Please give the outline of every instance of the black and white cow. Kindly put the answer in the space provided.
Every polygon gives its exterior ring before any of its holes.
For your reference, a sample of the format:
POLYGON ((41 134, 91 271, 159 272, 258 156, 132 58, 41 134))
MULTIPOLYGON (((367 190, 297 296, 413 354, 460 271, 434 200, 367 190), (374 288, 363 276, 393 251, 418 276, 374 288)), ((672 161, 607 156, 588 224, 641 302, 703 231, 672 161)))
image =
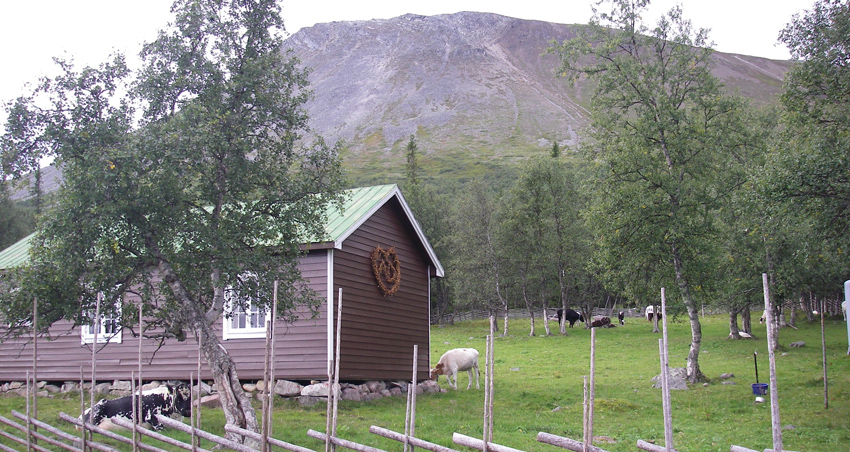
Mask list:
POLYGON ((557 313, 559 324, 561 323, 562 313, 565 314, 565 320, 569 322, 569 327, 572 328, 577 320, 578 321, 585 322, 583 315, 573 310, 568 308, 565 313, 563 309, 558 309, 557 313))
MULTIPOLYGON (((155 416, 159 414, 170 417, 174 412, 184 416, 191 416, 191 390, 189 386, 184 384, 162 387, 146 393, 141 396, 142 411, 141 423, 148 423, 154 431, 162 429, 162 425, 155 416)), ((139 395, 110 399, 102 399, 84 413, 83 417, 85 421, 109 430, 108 421, 114 417, 122 417, 128 420, 133 420, 133 397, 136 397, 136 404, 139 404, 139 395)))

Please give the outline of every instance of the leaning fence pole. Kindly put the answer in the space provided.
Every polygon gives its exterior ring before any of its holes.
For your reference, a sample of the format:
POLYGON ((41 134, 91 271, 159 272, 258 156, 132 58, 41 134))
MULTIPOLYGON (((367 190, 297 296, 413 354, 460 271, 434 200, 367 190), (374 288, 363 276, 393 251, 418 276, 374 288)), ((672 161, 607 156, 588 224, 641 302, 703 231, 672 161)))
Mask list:
POLYGON ((142 391, 141 386, 138 386, 138 399, 136 395, 136 384, 135 373, 131 370, 131 385, 130 389, 131 397, 131 419, 133 423, 132 432, 132 448, 133 452, 137 452, 136 436, 138 423, 141 418, 138 411, 140 403, 136 403, 141 401, 141 395, 142 391))
POLYGON ((84 379, 83 366, 80 366, 80 416, 83 421, 83 424, 81 430, 81 450, 85 452, 87 449, 87 439, 88 431, 86 423, 85 414, 85 398, 84 379))
MULTIPOLYGON (((143 322, 142 318, 143 314, 143 305, 141 299, 139 302, 139 308, 138 326, 139 330, 138 341, 138 380, 139 400, 141 402, 143 381, 142 372, 142 349, 143 327, 143 322)), ((133 451, 138 452, 138 447, 139 433, 137 427, 139 422, 134 422, 134 426, 132 434, 133 446, 133 451)), ((142 419, 142 404, 138 403, 134 410, 135 419, 142 419)))
MULTIPOLYGON (((197 406, 192 405, 192 413, 197 412, 195 416, 195 426, 199 431, 201 428, 201 409, 200 411, 201 403, 201 368, 202 354, 203 332, 199 330, 198 335, 198 356, 197 361, 198 377, 198 385, 197 398, 198 396, 197 406)), ((193 447, 200 448, 200 438, 197 438, 197 445, 193 445, 193 447)))
MULTIPOLYGON (((100 328, 100 312, 101 300, 103 295, 99 292, 96 298, 96 307, 95 316, 91 326, 93 332, 92 351, 91 374, 90 402, 89 409, 93 410, 95 397, 94 390, 96 383, 96 357, 97 351, 98 335, 100 328)), ((80 390, 84 392, 82 386, 80 390)))
POLYGON ((827 368, 827 357, 825 341, 825 327, 824 312, 826 307, 825 304, 825 300, 821 300, 821 307, 820 312, 821 316, 821 328, 822 350, 822 358, 824 389, 824 408, 828 410, 828 391, 827 368))
MULTIPOLYGON (((26 411, 28 418, 30 415, 30 401, 32 386, 31 388, 30 374, 30 370, 26 370, 26 411)), ((27 451, 31 452, 33 448, 33 443, 32 439, 33 435, 32 427, 30 423, 29 419, 27 419, 26 424, 26 439, 27 451)))
POLYGON ((190 412, 190 425, 192 429, 191 436, 191 442, 192 450, 195 451, 198 449, 196 443, 198 439, 196 435, 196 428, 194 415, 194 411, 199 409, 199 400, 200 385, 198 385, 198 394, 193 389, 194 381, 194 376, 193 372, 190 372, 189 381, 189 390, 190 412), (198 403, 198 408, 195 408, 196 400, 198 403))
MULTIPOLYGON (((32 377, 33 382, 32 401, 32 417, 37 420, 38 417, 38 405, 36 391, 37 393, 37 375, 38 365, 37 361, 38 355, 38 297, 33 297, 32 331, 33 339, 33 353, 32 360, 33 364, 32 377)), ((33 431, 37 431, 37 427, 33 427, 33 431)))
POLYGON ((490 377, 487 389, 489 391, 490 395, 488 399, 488 411, 489 425, 488 429, 490 441, 493 442, 494 420, 494 388, 495 374, 494 370, 495 356, 494 357, 495 351, 494 347, 495 341, 495 327, 493 332, 490 336, 489 349, 489 369, 490 377))
POLYGON ((777 345, 775 341, 774 331, 776 327, 775 322, 775 316, 772 315, 773 311, 773 307, 770 294, 768 277, 767 273, 763 273, 763 282, 764 298, 766 310, 769 314, 766 320, 769 357, 769 366, 770 370, 769 374, 771 409, 772 424, 773 444, 773 449, 777 452, 782 452, 783 446, 778 399, 775 357, 775 348, 777 345))
POLYGON ((584 447, 586 452, 587 452, 592 445, 593 441, 594 408, 595 406, 595 342, 596 328, 591 328, 591 334, 590 365, 589 392, 587 413, 588 411, 585 443, 584 447))
MULTIPOLYGON (((331 450, 332 444, 330 440, 331 435, 330 434, 332 427, 332 411, 333 395, 331 386, 333 379, 335 358, 330 347, 333 344, 329 344, 328 355, 327 373, 328 379, 328 391, 326 411, 326 427, 325 431, 327 434, 325 438, 325 452, 330 452, 331 450)), ((329 324, 332 330, 333 320, 333 304, 331 302, 328 308, 329 316, 329 324)), ((329 342, 332 341, 333 336, 328 338, 329 342)))
MULTIPOLYGON (((332 428, 328 436, 337 437, 337 423, 338 399, 340 395, 339 386, 339 373, 341 354, 341 333, 342 293, 342 289, 340 286, 338 294, 338 307, 336 323, 337 323, 336 330, 334 360, 334 378, 332 387, 330 389, 333 394, 332 428)), ((331 449, 336 450, 336 444, 333 444, 331 449)))
MULTIPOLYGON (((270 366, 270 381, 267 387, 268 409, 268 416, 266 432, 266 442, 273 436, 273 411, 275 394, 274 387, 275 383, 276 357, 275 353, 276 337, 276 324, 278 297, 279 280, 275 280, 273 290, 272 323, 271 321, 272 336, 270 366)), ((267 443, 265 452, 269 451, 269 446, 267 443)))
POLYGON ((406 411, 405 426, 405 437, 403 443, 403 448, 404 452, 408 452, 413 450, 409 440, 411 436, 415 436, 415 417, 416 395, 417 371, 418 345, 414 343, 413 354, 413 374, 411 383, 408 387, 408 395, 406 411))
POLYGON ((668 452, 674 450, 674 445, 672 425, 672 415, 671 396, 669 386, 669 373, 668 340, 667 318, 666 307, 666 290, 662 286, 661 293, 662 338, 659 341, 659 350, 661 362, 662 402, 664 422, 665 442, 665 447, 668 452))
MULTIPOLYGON (((491 330, 491 334, 487 335, 485 341, 485 365, 484 363, 485 370, 484 405, 482 439, 483 437, 483 451, 488 452, 488 443, 490 442, 489 431, 489 399, 490 395, 489 386, 489 380, 490 376, 489 367, 489 345, 492 334, 492 327, 491 330)), ((458 385, 457 379, 458 381, 457 375, 455 375, 455 385, 458 385)), ((491 318, 491 327, 492 325, 492 316, 491 318)))
POLYGON ((589 408, 588 399, 589 401, 588 392, 588 376, 584 375, 583 378, 583 413, 582 436, 582 441, 581 452, 588 452, 588 442, 587 438, 588 424, 588 406, 589 408))
POLYGON ((94 405, 94 390, 96 382, 96 357, 97 351, 98 335, 100 328, 100 311, 101 299, 103 295, 99 292, 96 298, 96 307, 95 316, 91 326, 93 330, 92 355, 91 374, 90 409, 92 409, 94 405))
POLYGON ((271 358, 270 354, 272 329, 271 326, 271 318, 266 318, 266 328, 264 356, 264 364, 263 385, 262 392, 264 396, 262 400, 262 420, 260 432, 261 433, 260 450, 262 452, 267 452, 268 424, 268 409, 269 399, 268 394, 269 376, 270 362, 271 358))

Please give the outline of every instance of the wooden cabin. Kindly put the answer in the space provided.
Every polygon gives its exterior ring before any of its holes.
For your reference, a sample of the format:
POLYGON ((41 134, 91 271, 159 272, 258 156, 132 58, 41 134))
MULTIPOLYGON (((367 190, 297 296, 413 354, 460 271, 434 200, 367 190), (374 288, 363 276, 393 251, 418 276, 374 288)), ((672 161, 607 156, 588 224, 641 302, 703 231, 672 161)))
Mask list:
MULTIPOLYGON (((414 345, 418 345, 417 371, 419 380, 428 378, 430 350, 430 279, 445 275, 442 266, 397 185, 384 185, 348 190, 343 208, 330 213, 326 227, 328 242, 304 244, 309 251, 300 261, 301 274, 324 301, 316 318, 298 320, 290 324, 279 321, 275 329, 275 378, 299 381, 328 379, 328 358, 334 354, 337 297, 341 288, 343 299, 340 350, 340 381, 392 380, 410 380, 414 345), (400 278, 397 282, 379 280, 373 269, 373 254, 399 266, 400 278)), ((49 340, 40 337, 37 343, 37 378, 49 381, 79 381, 81 377, 91 380, 92 347, 93 337, 86 327, 74 329, 70 323, 57 323, 52 326, 49 340)), ((252 328, 249 313, 240 318, 222 319, 220 323, 222 343, 236 362, 240 380, 259 380, 263 378, 266 342, 264 320, 259 328, 252 328)), ((190 336, 184 342, 170 341, 161 347, 155 340, 141 339, 143 380, 188 379, 191 372, 198 373, 198 342, 190 336)), ((115 328, 105 318, 104 331, 98 337, 96 360, 96 379, 100 381, 127 380, 139 369, 139 338, 115 328)), ((23 381, 27 371, 34 367, 31 336, 0 342, 0 381, 23 381)), ((0 269, 10 268, 26 262, 30 236, 0 252, 0 269)), ((212 377, 203 361, 200 374, 205 380, 212 377)))

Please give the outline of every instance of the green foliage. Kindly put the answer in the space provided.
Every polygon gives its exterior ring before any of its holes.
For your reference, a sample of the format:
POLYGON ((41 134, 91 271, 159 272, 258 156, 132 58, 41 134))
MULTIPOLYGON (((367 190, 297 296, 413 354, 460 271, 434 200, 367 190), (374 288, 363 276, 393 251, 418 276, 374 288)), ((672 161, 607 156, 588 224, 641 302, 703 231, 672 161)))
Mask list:
POLYGON ((29 208, 23 204, 12 201, 9 196, 7 183, 0 181, 0 250, 5 249, 27 235, 34 227, 35 222, 33 209, 29 208))
MULTIPOLYGON (((783 123, 787 130, 781 144, 769 158, 763 183, 763 195, 768 201, 792 200, 802 207, 824 236, 833 239, 846 236, 846 227, 850 215, 847 200, 850 196, 850 126, 850 114, 847 107, 850 97, 850 6, 846 1, 822 0, 815 2, 811 10, 801 15, 795 15, 780 35, 780 40, 784 42, 797 62, 788 73, 781 101, 786 113, 783 123)), ((846 257, 846 251, 839 240, 835 245, 846 257)))
POLYGON ((407 185, 416 186, 419 181, 418 175, 419 169, 419 165, 417 161, 417 154, 418 148, 416 142, 415 135, 411 134, 407 145, 406 152, 407 185))
POLYGON ((577 170, 571 165, 553 157, 541 157, 532 159, 522 167, 519 178, 500 207, 502 211, 499 232, 500 253, 505 263, 513 271, 506 272, 508 283, 513 291, 513 298, 523 300, 527 308, 541 307, 554 308, 583 306, 600 295, 592 290, 598 283, 587 267, 586 263, 591 237, 580 218, 585 201, 578 191, 577 170))
POLYGON ((450 268, 458 274, 454 287, 459 303, 463 303, 465 308, 486 309, 494 310, 507 307, 504 291, 505 266, 499 253, 500 245, 497 238, 499 223, 496 195, 483 181, 477 180, 468 184, 458 198, 452 216, 452 233, 449 240, 452 252, 449 263, 450 268))
MULTIPOLYGON (((231 359, 219 349, 213 327, 223 316, 244 308, 249 299, 253 306, 270 308, 276 283, 279 316, 290 319, 299 305, 317 306, 316 295, 304 285, 297 266, 301 243, 308 237, 322 237, 326 208, 339 200, 341 173, 336 146, 329 146, 319 137, 307 136, 307 115, 303 107, 309 95, 307 73, 290 54, 280 51, 284 29, 279 4, 273 0, 244 1, 176 0, 173 10, 176 20, 141 51, 143 68, 132 75, 120 54, 97 68, 75 69, 70 63, 59 60, 61 76, 43 80, 30 97, 18 99, 10 110, 10 125, 3 138, 4 156, 24 167, 41 159, 47 149, 63 169, 64 183, 57 202, 41 223, 28 266, 13 273, 20 290, 0 294, 4 313, 14 326, 26 327, 33 296, 39 300, 42 327, 63 318, 78 324, 90 323, 102 294, 101 312, 121 312, 123 325, 134 325, 140 306, 124 296, 135 295, 149 320, 142 331, 146 336, 185 339, 190 331, 203 339, 204 355, 221 386, 239 385, 231 359), (225 289, 238 295, 225 300, 225 289)), ((253 413, 243 412, 236 400, 241 393, 223 392, 229 422, 251 429, 253 413)))
MULTIPOLYGON (((341 179, 336 150, 318 139, 301 148, 294 143, 306 132, 306 73, 293 58, 278 51, 283 25, 275 2, 232 2, 177 2, 175 25, 143 48, 145 66, 132 82, 132 98, 122 97, 122 87, 129 72, 120 56, 99 67, 77 71, 67 62, 59 61, 63 75, 43 82, 30 98, 18 100, 9 116, 31 121, 11 121, 4 140, 25 161, 43 156, 42 147, 48 148, 63 166, 65 182, 58 204, 44 221, 33 260, 44 264, 30 268, 45 281, 60 280, 65 284, 84 283, 86 293, 115 292, 116 299, 135 286, 146 287, 183 306, 182 314, 169 313, 174 304, 148 305, 145 311, 157 318, 168 333, 180 335, 190 315, 184 310, 191 305, 199 312, 222 311, 221 291, 226 285, 265 295, 262 301, 268 305, 273 280, 281 281, 281 314, 285 314, 308 295, 297 289, 299 276, 295 268, 299 244, 306 235, 321 234, 322 215, 341 179), (170 287, 147 284, 152 271, 172 271, 176 280, 163 277, 170 287), (134 126, 133 99, 141 101, 143 122, 134 126), (35 107, 35 98, 49 99, 48 107, 35 107), (51 276, 51 267, 64 274, 51 276)), ((80 291, 42 285, 19 292, 28 296, 38 292, 43 302, 75 307, 76 312, 93 310, 93 296, 76 299, 80 291)))
POLYGON ((699 368, 700 326, 694 297, 699 295, 702 277, 714 266, 715 215, 745 175, 737 159, 744 125, 740 101, 723 95, 719 81, 711 73, 711 49, 707 47, 707 30, 694 30, 679 6, 672 9, 650 29, 641 19, 649 1, 610 0, 608 13, 597 10, 588 30, 557 47, 562 64, 559 72, 572 79, 584 74, 598 82, 592 101, 593 141, 584 148, 591 163, 597 165, 588 193, 591 199, 588 215, 591 227, 598 235, 599 263, 604 271, 612 274, 634 298, 657 299, 650 294, 665 286, 675 291, 669 299, 681 298, 692 322, 693 338, 688 370, 690 380, 701 378, 699 368))

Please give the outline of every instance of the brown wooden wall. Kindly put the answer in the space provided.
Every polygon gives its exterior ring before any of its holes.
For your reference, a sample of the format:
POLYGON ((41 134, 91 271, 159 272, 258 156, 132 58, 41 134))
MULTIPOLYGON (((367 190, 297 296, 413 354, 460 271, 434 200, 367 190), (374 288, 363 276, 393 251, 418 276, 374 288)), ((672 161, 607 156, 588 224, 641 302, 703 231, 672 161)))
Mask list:
POLYGON ((428 375, 430 350, 429 309, 429 281, 427 256, 404 217, 399 203, 393 198, 343 242, 342 250, 334 250, 334 290, 343 289, 343 319, 341 341, 340 378, 347 380, 390 379, 411 380, 413 345, 418 344, 418 379, 426 379, 428 375), (371 253, 378 246, 385 248, 394 247, 401 263, 401 282, 398 292, 394 296, 385 297, 376 282, 371 263, 371 253))
MULTIPOLYGON (((327 379, 327 337, 326 304, 322 304, 320 316, 311 319, 308 312, 293 324, 278 322, 275 346, 275 373, 277 378, 297 380, 327 379)), ((50 381, 79 381, 81 367, 84 380, 91 381, 92 344, 81 344, 79 328, 71 329, 68 322, 59 322, 50 329, 50 339, 38 338, 38 379, 50 381)), ((145 380, 188 379, 191 373, 198 374, 198 351, 195 336, 189 336, 185 342, 168 341, 160 348, 155 340, 142 339, 142 375, 145 380)), ((133 371, 138 373, 139 342, 128 331, 124 331, 121 343, 98 344, 96 371, 97 381, 130 380, 133 371)), ((263 378, 264 368, 265 339, 230 339, 221 342, 237 363, 237 370, 241 379, 258 380, 263 378)), ((0 381, 22 381, 32 366, 32 345, 28 338, 0 342, 0 381)), ((300 265, 303 276, 309 280, 309 284, 324 300, 327 293, 328 250, 317 250, 302 258, 300 265)), ((212 379, 205 361, 201 362, 201 374, 204 379, 212 379)), ((218 322, 216 329, 221 339, 222 322, 218 322)))
MULTIPOLYGON (((418 379, 428 377, 430 349, 428 284, 429 280, 427 255, 404 217, 400 203, 394 197, 344 242, 341 250, 313 250, 301 260, 302 274, 325 301, 328 295, 328 260, 332 253, 334 278, 333 295, 335 300, 340 287, 343 291, 343 317, 340 378, 345 381, 377 379, 411 380, 413 344, 419 344, 418 379), (376 283, 371 264, 371 254, 376 246, 395 247, 402 266, 400 290, 394 296, 384 297, 376 283)), ((306 318, 289 325, 278 322, 275 349, 276 360, 275 373, 277 378, 296 380, 326 380, 328 357, 327 305, 323 304, 316 318, 306 318)), ((41 338, 38 344, 38 379, 51 381, 79 381, 81 367, 84 380, 91 380, 91 344, 81 345, 79 331, 66 324, 55 324, 51 329, 51 341, 41 338)), ((143 376, 145 380, 188 379, 190 372, 197 373, 198 352, 196 340, 191 336, 184 342, 169 341, 160 348, 154 340, 142 340, 143 376)), ((125 330, 122 344, 109 344, 99 350, 97 357, 97 381, 126 380, 138 369, 138 340, 125 330)), ((230 339, 222 342, 236 362, 239 378, 246 380, 263 379, 265 339, 230 339)), ((29 340, 20 339, 0 342, 0 381, 22 381, 32 366, 32 349, 29 340)), ((206 363, 201 363, 202 378, 211 379, 206 363)))

